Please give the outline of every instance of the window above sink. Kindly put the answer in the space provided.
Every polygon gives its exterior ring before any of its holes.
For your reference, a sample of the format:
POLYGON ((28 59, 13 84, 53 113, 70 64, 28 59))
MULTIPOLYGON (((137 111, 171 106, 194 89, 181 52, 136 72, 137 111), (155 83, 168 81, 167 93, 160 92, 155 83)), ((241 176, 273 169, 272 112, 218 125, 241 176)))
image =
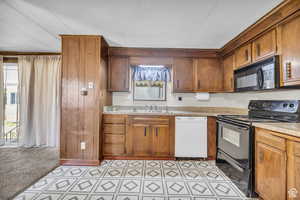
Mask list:
POLYGON ((161 65, 139 65, 135 66, 131 66, 133 67, 132 79, 133 81, 133 100, 136 101, 166 101, 166 92, 167 84, 170 80, 170 70, 168 67, 161 65))

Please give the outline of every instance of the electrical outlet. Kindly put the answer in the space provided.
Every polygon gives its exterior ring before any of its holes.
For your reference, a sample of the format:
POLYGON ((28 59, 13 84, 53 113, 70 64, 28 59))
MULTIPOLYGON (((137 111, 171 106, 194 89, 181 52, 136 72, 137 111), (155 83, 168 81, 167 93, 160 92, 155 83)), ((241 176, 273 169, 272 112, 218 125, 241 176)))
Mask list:
POLYGON ((80 145, 81 150, 85 150, 86 148, 86 143, 85 142, 81 142, 80 145))

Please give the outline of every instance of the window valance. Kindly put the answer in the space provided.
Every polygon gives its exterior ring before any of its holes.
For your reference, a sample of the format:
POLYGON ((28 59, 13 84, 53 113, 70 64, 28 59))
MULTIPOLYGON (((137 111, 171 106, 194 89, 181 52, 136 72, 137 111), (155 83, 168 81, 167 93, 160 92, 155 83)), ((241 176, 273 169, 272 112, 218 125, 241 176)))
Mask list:
POLYGON ((138 66, 133 66, 133 80, 140 81, 167 81, 169 82, 171 78, 170 74, 170 70, 169 68, 162 65, 136 65, 138 66))

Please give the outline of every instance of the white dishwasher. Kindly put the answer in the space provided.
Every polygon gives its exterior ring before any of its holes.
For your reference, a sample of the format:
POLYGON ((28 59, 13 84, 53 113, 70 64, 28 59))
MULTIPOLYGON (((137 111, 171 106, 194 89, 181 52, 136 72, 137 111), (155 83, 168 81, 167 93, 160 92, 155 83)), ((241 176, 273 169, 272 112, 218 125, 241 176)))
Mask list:
POLYGON ((207 158, 207 117, 176 117, 175 122, 175 157, 196 157, 207 158))

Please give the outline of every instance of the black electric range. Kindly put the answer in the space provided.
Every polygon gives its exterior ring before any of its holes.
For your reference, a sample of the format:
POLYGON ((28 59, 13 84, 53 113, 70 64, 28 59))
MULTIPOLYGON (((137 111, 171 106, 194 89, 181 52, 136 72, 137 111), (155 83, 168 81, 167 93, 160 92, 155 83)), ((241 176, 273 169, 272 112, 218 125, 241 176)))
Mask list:
POLYGON ((254 147, 255 129, 252 123, 293 122, 300 122, 300 101, 298 100, 277 101, 265 100, 252 100, 248 106, 248 115, 219 115, 217 118, 218 131, 217 142, 217 157, 216 164, 233 182, 247 197, 256 197, 254 181, 254 147))

